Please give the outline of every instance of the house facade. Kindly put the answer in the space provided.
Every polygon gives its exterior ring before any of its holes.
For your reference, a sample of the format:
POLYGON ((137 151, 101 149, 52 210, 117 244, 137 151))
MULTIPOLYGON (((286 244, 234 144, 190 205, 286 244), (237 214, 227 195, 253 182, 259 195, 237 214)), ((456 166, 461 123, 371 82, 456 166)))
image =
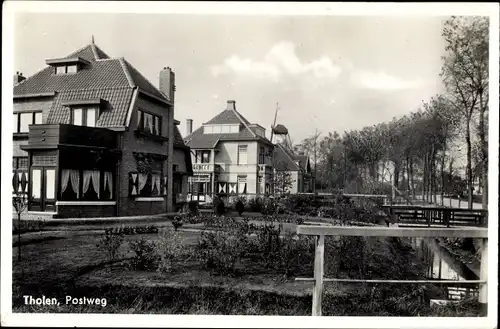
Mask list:
POLYGON ((124 58, 111 58, 93 43, 65 57, 46 60, 47 67, 28 78, 17 75, 15 79, 13 107, 13 193, 28 195, 28 211, 45 213, 60 217, 97 217, 157 214, 172 211, 178 198, 174 193, 181 193, 187 189, 187 176, 191 174, 189 148, 183 143, 174 118, 175 73, 168 67, 159 72, 159 89, 150 82, 124 58))
POLYGON ((251 123, 236 110, 235 101, 229 100, 225 110, 220 113, 197 129, 192 131, 192 120, 187 121, 187 136, 184 141, 190 147, 193 166, 193 176, 189 177, 189 188, 188 199, 203 202, 210 202, 215 194, 226 200, 236 196, 244 196, 248 198, 258 195, 264 195, 272 192, 272 159, 273 145, 265 136, 265 130, 261 125, 251 123))

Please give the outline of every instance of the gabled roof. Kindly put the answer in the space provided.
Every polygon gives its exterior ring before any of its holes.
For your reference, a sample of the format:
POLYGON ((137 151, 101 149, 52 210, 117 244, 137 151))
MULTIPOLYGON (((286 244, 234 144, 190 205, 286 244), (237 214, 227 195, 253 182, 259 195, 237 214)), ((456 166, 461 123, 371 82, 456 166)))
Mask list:
POLYGON ((301 167, 294 161, 294 156, 288 151, 280 144, 276 144, 274 148, 274 168, 278 171, 300 171, 301 167))
POLYGON ((234 109, 226 109, 217 115, 207 122, 205 123, 208 124, 242 124, 242 120, 246 125, 248 125, 252 124, 238 112, 234 109))
POLYGON ((48 66, 20 83, 14 86, 14 97, 19 98, 50 93, 54 93, 53 103, 47 121, 49 123, 69 123, 69 109, 62 105, 63 102, 93 98, 103 98, 107 103, 107 107, 103 111, 97 123, 99 127, 116 127, 125 125, 127 114, 131 103, 134 88, 138 88, 139 91, 165 102, 170 102, 169 98, 159 90, 128 62, 122 58, 111 58, 95 44, 92 43, 64 57, 65 59, 78 58, 85 60, 84 68, 73 74, 56 75, 53 67, 48 66))
POLYGON ((266 138, 258 135, 248 127, 252 124, 234 108, 228 108, 221 112, 204 124, 240 124, 241 126, 239 133, 218 133, 204 134, 204 130, 203 126, 198 128, 185 138, 185 144, 194 149, 211 149, 215 148, 219 141, 252 141, 250 140, 260 141, 272 145, 272 143, 266 138))
POLYGON ((178 125, 174 125, 174 146, 179 146, 184 147, 186 146, 183 139, 181 134, 177 126, 178 125))
POLYGON ((125 65, 125 69, 128 73, 134 85, 138 87, 142 90, 159 98, 170 100, 168 96, 163 93, 157 88, 146 78, 134 67, 127 61, 123 60, 125 65))
POLYGON ((307 171, 308 168, 307 167, 309 157, 305 155, 293 155, 293 159, 299 162, 299 165, 302 170, 307 171))

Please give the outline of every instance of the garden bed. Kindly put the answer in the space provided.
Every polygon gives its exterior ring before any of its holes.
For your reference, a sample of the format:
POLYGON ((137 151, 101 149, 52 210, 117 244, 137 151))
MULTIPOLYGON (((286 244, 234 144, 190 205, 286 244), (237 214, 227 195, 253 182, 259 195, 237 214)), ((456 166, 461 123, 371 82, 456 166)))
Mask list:
MULTIPOLYGON (((21 263, 14 256, 13 309, 17 312, 66 312, 198 314, 308 315, 311 311, 311 297, 312 283, 294 281, 298 277, 313 277, 314 238, 295 235, 296 225, 303 222, 302 216, 274 215, 248 218, 205 218, 197 216, 178 218, 157 227, 158 233, 138 228, 122 230, 102 228, 85 235, 72 230, 57 234, 64 239, 43 241, 23 247, 21 263), (108 306, 104 308, 93 306, 25 306, 22 301, 22 295, 43 295, 56 297, 73 296, 106 297, 108 306)), ((325 242, 325 278, 378 279, 422 279, 425 270, 411 247, 402 240, 394 238, 328 237, 325 242)), ((324 315, 376 315, 421 316, 434 314, 429 305, 429 293, 439 293, 435 286, 380 284, 376 285, 328 283, 325 287, 324 315)))

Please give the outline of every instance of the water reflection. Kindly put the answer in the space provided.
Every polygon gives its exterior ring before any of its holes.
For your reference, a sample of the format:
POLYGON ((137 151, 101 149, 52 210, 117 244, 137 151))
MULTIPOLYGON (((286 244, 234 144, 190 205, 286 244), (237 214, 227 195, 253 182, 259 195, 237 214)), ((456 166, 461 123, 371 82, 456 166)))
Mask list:
MULTIPOLYGON (((478 280, 478 276, 464 264, 453 256, 447 249, 441 246, 435 239, 419 238, 412 238, 412 244, 417 255, 426 266, 426 271, 425 275, 428 279, 441 280, 453 280, 457 281, 474 280, 478 280)), ((474 284, 447 284, 442 286, 443 298, 457 300, 469 296, 475 296, 478 292, 478 286, 474 284)))

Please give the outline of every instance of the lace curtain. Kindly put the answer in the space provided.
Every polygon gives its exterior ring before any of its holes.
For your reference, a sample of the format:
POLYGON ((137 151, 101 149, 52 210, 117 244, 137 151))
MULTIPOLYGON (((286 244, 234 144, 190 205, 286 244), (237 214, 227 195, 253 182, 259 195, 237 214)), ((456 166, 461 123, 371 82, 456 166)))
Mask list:
POLYGON ((140 193, 144 188, 147 182, 147 178, 148 178, 147 174, 139 173, 138 178, 138 192, 140 193))
POLYGON ((80 179, 79 171, 77 170, 70 170, 70 178, 73 190, 76 195, 77 199, 79 196, 79 184, 80 182, 79 177, 80 179))
POLYGON ((113 194, 112 177, 112 173, 110 172, 104 172, 104 189, 108 188, 110 195, 110 199, 111 199, 113 194))
POLYGON ((92 182, 92 184, 96 193, 98 198, 100 198, 100 171, 96 170, 95 170, 91 172, 92 182))
POLYGON ((67 169, 63 169, 61 172, 61 193, 63 193, 67 190, 66 189, 69 182, 70 174, 71 171, 67 169))
POLYGON ((84 194, 88 191, 91 181, 94 190, 99 198, 100 194, 100 185, 99 181, 100 177, 100 172, 97 170, 85 170, 87 171, 83 171, 83 194, 84 194))
POLYGON ((152 184, 151 191, 153 192, 156 186, 157 191, 158 193, 156 194, 160 194, 160 175, 158 174, 153 174, 152 177, 152 184))

